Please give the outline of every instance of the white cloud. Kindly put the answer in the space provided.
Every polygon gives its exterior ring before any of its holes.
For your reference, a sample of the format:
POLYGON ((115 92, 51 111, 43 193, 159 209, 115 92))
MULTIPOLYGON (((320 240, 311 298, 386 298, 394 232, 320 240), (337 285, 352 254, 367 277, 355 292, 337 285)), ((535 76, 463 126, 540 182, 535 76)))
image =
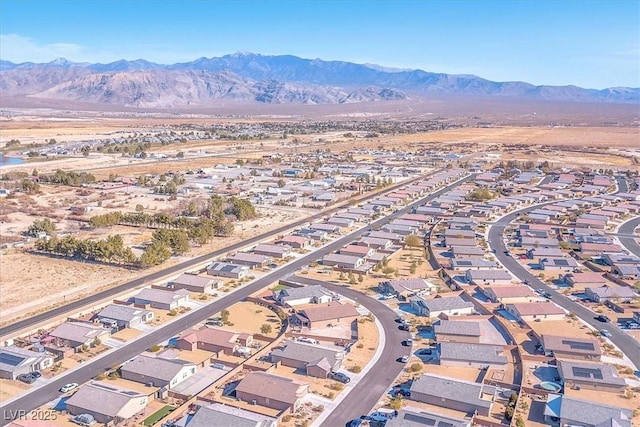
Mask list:
POLYGON ((32 39, 16 34, 0 34, 0 50, 2 59, 18 63, 31 61, 34 62, 47 62, 57 58, 63 57, 72 60, 78 60, 86 50, 83 46, 73 43, 62 43, 40 44, 32 39))

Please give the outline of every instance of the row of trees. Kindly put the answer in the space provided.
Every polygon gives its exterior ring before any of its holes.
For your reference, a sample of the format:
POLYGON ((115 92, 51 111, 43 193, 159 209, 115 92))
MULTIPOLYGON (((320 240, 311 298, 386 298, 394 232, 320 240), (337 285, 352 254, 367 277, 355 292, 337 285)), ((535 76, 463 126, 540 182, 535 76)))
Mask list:
POLYGON ((40 175, 38 179, 42 182, 74 186, 79 186, 83 184, 95 182, 96 181, 95 177, 91 174, 85 172, 81 172, 57 170, 54 174, 50 175, 40 175))
POLYGON ((125 246, 121 236, 117 235, 112 235, 103 240, 85 240, 79 239, 69 236, 61 238, 53 237, 49 239, 38 239, 35 243, 35 249, 42 252, 50 253, 81 260, 106 262, 122 265, 138 265, 139 261, 130 248, 125 246))

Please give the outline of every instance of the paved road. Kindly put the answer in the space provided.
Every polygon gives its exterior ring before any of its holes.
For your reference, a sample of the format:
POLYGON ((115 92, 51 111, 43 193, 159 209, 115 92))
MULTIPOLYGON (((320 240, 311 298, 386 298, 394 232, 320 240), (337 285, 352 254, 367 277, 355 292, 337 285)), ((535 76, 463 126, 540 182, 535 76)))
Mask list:
MULTIPOLYGON (((140 286, 146 285, 170 274, 177 274, 209 260, 260 242, 270 237, 279 235, 288 230, 330 215, 346 207, 340 206, 283 226, 276 229, 218 250, 191 259, 162 270, 102 291, 36 315, 18 321, 0 328, 0 337, 9 337, 13 333, 29 327, 34 327, 40 323, 77 310, 85 306, 117 295, 140 286)), ((393 186, 387 189, 391 191, 424 178, 419 177, 393 186)), ((371 195, 371 199, 379 195, 371 195)))
MULTIPOLYGON (((471 175, 412 203, 390 215, 373 222, 365 229, 358 230, 334 241, 325 246, 321 250, 315 251, 237 290, 233 293, 208 304, 204 308, 188 312, 172 323, 167 324, 140 338, 95 360, 87 362, 74 371, 60 377, 55 377, 47 384, 31 391, 10 402, 3 404, 0 408, 3 414, 8 415, 0 420, 0 426, 4 426, 11 421, 4 418, 11 418, 10 414, 16 414, 18 410, 32 410, 38 408, 59 395, 58 389, 67 383, 85 383, 101 372, 118 365, 144 351, 153 345, 164 341, 178 334, 189 327, 203 321, 257 291, 284 277, 289 276, 299 269, 322 257, 323 255, 334 251, 365 234, 369 229, 379 227, 399 216, 428 201, 471 179, 475 175, 471 175)), ((387 381, 381 381, 386 387, 387 381)))
MULTIPOLYGON (((499 261, 518 278, 523 281, 528 280, 531 286, 535 289, 542 289, 552 295, 551 300, 560 306, 573 313, 592 326, 599 330, 604 329, 609 330, 612 336, 609 339, 617 345, 629 358, 635 364, 637 369, 640 369, 640 343, 624 332, 613 323, 603 323, 595 320, 595 313, 580 304, 573 301, 552 288, 532 274, 515 259, 504 253, 506 247, 502 238, 505 227, 517 217, 517 211, 502 218, 492 225, 488 236, 490 249, 495 250, 495 254, 499 261)), ((518 212, 523 213, 536 209, 538 206, 519 211, 518 212)))
POLYGON ((293 276, 285 280, 308 285, 321 285, 350 299, 355 300, 373 313, 382 324, 385 336, 385 344, 381 355, 369 371, 331 413, 322 424, 323 427, 343 426, 348 422, 370 412, 382 395, 388 391, 397 377, 406 365, 396 360, 403 356, 410 355, 411 349, 402 345, 402 341, 410 337, 410 333, 398 329, 399 324, 394 321, 398 314, 379 301, 347 287, 305 277, 293 276))
POLYGON ((622 245, 628 250, 636 256, 640 257, 640 246, 636 239, 640 236, 633 231, 640 226, 640 216, 639 216, 622 224, 618 231, 618 237, 622 245))

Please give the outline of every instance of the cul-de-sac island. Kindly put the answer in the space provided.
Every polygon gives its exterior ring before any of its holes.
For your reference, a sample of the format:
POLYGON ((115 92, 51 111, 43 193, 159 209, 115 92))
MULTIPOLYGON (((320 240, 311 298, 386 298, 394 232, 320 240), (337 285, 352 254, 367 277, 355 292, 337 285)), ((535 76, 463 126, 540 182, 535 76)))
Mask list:
POLYGON ((185 427, 472 427, 640 427, 640 89, 616 88, 601 90, 495 82, 469 75, 450 75, 294 57, 238 53, 168 66, 140 60, 99 63, 2 61, 0 88, 0 426, 17 427, 126 426, 185 427))

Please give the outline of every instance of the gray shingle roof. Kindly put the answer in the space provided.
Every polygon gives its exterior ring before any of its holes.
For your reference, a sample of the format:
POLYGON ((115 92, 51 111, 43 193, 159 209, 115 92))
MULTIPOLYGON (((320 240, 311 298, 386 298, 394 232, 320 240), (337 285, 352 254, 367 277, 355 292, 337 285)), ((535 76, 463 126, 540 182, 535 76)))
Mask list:
POLYGON ((469 427, 471 423, 470 420, 458 419, 431 412, 418 408, 407 406, 400 411, 397 417, 390 420, 384 425, 387 427, 469 427))
POLYGON ((624 379, 617 376, 617 372, 613 366, 601 363, 591 363, 563 360, 557 360, 557 368, 560 376, 564 381, 587 382, 597 384, 615 385, 623 387, 627 383, 624 379))
POLYGON ((600 404, 596 402, 577 399, 555 394, 548 394, 547 403, 544 413, 546 415, 559 418, 564 422, 568 424, 581 424, 586 426, 603 427, 612 427, 616 426, 623 427, 631 427, 631 419, 633 415, 632 411, 627 409, 600 404))
POLYGON ((175 359, 166 359, 144 355, 139 355, 127 363, 124 364, 121 369, 122 372, 128 372, 153 378, 161 379, 167 381, 171 381, 186 365, 195 366, 195 364, 175 359))
POLYGON ((149 312, 145 310, 118 304, 112 304, 105 307, 98 315, 99 317, 104 318, 129 322, 132 320, 143 316, 149 312))
POLYGON ((276 424, 276 419, 242 409, 218 403, 215 403, 207 406, 201 407, 193 417, 189 423, 189 427, 209 427, 218 425, 228 427, 268 427, 276 424))
POLYGON ((501 346, 486 344, 467 343, 447 342, 441 342, 439 345, 440 360, 465 361, 488 364, 505 365, 508 361, 504 354, 504 348, 501 346))
POLYGON ((480 324, 478 322, 468 321, 461 321, 441 320, 436 324, 434 326, 434 331, 436 335, 440 334, 455 335, 468 336, 472 336, 479 337, 481 334, 480 324))
POLYGON ((454 296, 452 297, 443 297, 425 300, 425 305, 430 312, 437 311, 443 311, 473 307, 473 303, 464 300, 458 296, 454 296))
POLYGON ((286 344, 286 346, 283 350, 276 349, 271 352, 271 357, 283 357, 312 364, 324 358, 330 363, 331 367, 335 366, 338 360, 342 360, 343 356, 342 352, 314 345, 291 341, 286 344))
POLYGON ((69 405, 107 416, 114 417, 118 416, 119 412, 134 398, 144 397, 144 394, 134 391, 97 381, 92 382, 84 385, 65 402, 69 405))
POLYGON ((489 409, 493 401, 482 398, 482 393, 487 394, 492 396, 495 392, 495 388, 491 386, 459 380, 453 378, 431 374, 424 374, 412 384, 411 389, 412 395, 414 391, 423 394, 454 401, 461 402, 489 409))
POLYGON ((277 299, 285 302, 291 300, 306 298, 320 297, 325 296, 330 296, 333 294, 328 290, 320 285, 313 285, 296 288, 289 288, 280 290, 278 293, 277 299))

